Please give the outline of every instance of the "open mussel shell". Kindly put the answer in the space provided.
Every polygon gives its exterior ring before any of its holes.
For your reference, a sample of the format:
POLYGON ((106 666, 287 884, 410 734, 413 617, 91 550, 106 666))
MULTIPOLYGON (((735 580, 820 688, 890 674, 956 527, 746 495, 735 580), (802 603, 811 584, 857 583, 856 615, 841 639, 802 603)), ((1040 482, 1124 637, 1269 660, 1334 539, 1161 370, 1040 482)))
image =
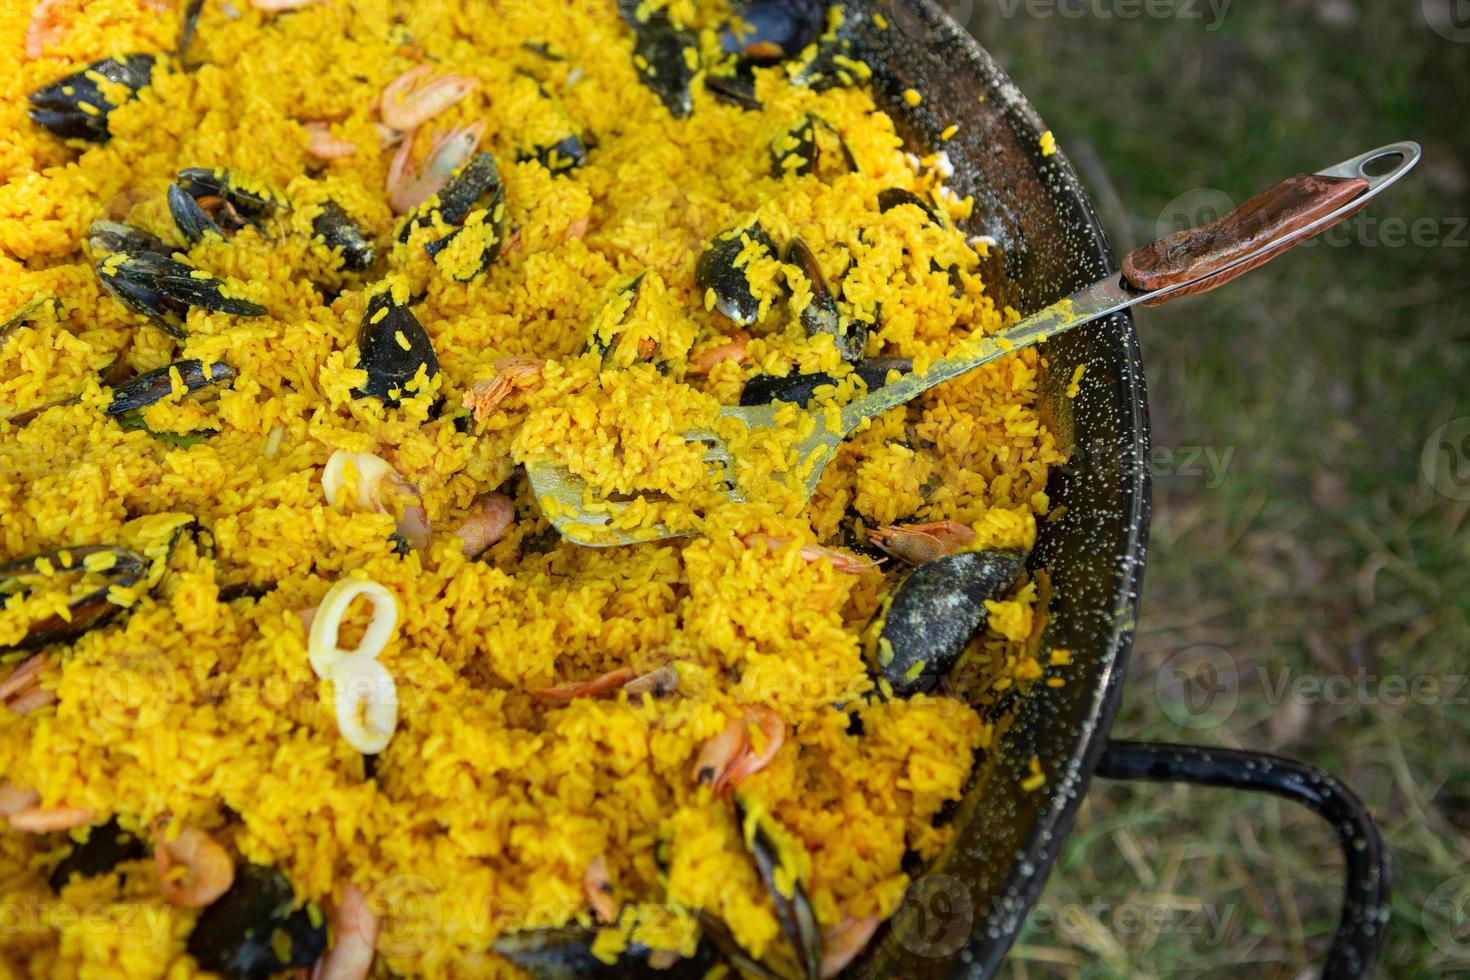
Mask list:
POLYGON ((336 201, 327 200, 321 205, 319 214, 312 221, 313 234, 330 250, 339 255, 342 269, 353 272, 362 272, 373 264, 376 254, 373 242, 336 201))
POLYGON ((29 115, 33 121, 61 137, 104 143, 111 139, 108 123, 110 114, 117 106, 104 96, 97 77, 125 86, 131 95, 150 84, 158 60, 153 54, 133 54, 117 58, 107 58, 92 63, 82 70, 43 87, 31 94, 29 115))
POLYGON ((249 223, 258 225, 275 213, 286 208, 288 203, 274 192, 242 180, 226 169, 194 167, 181 170, 177 173, 175 183, 181 190, 196 201, 208 198, 218 198, 229 205, 235 214, 249 223))
POLYGON ((398 405, 407 385, 423 370, 426 377, 432 377, 439 372, 439 363, 430 338, 421 323, 408 307, 395 301, 391 288, 381 288, 368 302, 358 335, 360 367, 367 372, 367 379, 358 395, 378 398, 391 408, 398 405))
POLYGON ((917 567, 901 581, 882 617, 877 647, 877 668, 899 699, 932 690, 955 666, 973 634, 983 625, 988 615, 984 601, 997 599, 1013 586, 1024 568, 1026 554, 1017 550, 991 550, 947 555, 917 567))
POLYGON ((752 0, 735 7, 735 20, 723 28, 719 36, 723 51, 757 63, 768 63, 795 57, 817 38, 823 27, 826 8, 822 0, 752 0))
POLYGON ((283 970, 313 965, 325 952, 328 938, 323 914, 312 907, 295 908, 295 891, 287 878, 277 870, 255 864, 246 864, 237 869, 233 886, 200 914, 187 940, 187 950, 202 968, 236 980, 263 980, 283 970))
POLYGON ((840 313, 835 297, 824 278, 815 255, 801 239, 795 237, 787 243, 783 259, 787 264, 796 266, 811 285, 811 301, 801 312, 800 319, 807 336, 831 335, 840 356, 850 364, 861 361, 867 338, 867 324, 853 317, 843 317, 840 313))
POLYGON ((104 288, 126 307, 142 315, 177 339, 185 339, 184 325, 190 306, 241 316, 253 317, 265 315, 266 308, 250 301, 225 295, 223 281, 201 273, 196 267, 154 251, 120 251, 104 257, 97 264, 97 273, 104 288))
POLYGON ((713 293, 715 310, 737 325, 749 326, 759 319, 760 305, 752 290, 748 276, 748 264, 737 266, 736 261, 746 247, 747 240, 757 243, 769 255, 777 255, 775 243, 758 223, 752 223, 720 234, 707 246, 697 262, 695 280, 700 293, 713 293))
POLYGON ((578 977, 623 977, 650 980, 700 980, 718 963, 718 953, 710 943, 701 941, 693 957, 681 957, 668 964, 650 961, 656 955, 647 947, 635 942, 628 945, 614 963, 607 963, 592 953, 592 945, 598 934, 596 929, 573 924, 565 927, 507 934, 496 941, 495 951, 510 960, 536 980, 571 980, 578 977))

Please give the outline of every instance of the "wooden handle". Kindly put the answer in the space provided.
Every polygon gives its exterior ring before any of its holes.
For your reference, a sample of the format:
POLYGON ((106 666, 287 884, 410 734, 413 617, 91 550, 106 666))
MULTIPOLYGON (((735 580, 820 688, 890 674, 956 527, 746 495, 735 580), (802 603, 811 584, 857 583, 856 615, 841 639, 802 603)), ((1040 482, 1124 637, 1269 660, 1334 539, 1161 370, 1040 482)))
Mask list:
POLYGON ((1145 292, 1199 279, 1191 285, 1145 303, 1152 306, 1178 297, 1208 292, 1271 260, 1306 238, 1284 241, 1272 248, 1269 243, 1299 230, 1348 203, 1368 189, 1368 179, 1302 174, 1285 180, 1260 193, 1235 210, 1205 226, 1181 231, 1130 252, 1123 260, 1123 276, 1128 286, 1145 292), (1212 272, 1263 248, 1262 254, 1211 276, 1212 272))

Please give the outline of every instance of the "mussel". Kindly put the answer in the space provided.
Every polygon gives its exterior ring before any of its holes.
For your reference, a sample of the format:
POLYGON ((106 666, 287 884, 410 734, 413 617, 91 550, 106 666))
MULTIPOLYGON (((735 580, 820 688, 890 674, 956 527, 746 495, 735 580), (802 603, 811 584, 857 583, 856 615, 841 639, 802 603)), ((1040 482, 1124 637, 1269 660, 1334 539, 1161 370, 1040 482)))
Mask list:
POLYGON ((399 242, 407 242, 416 228, 449 228, 447 233, 425 243, 425 250, 441 271, 458 281, 468 281, 483 272, 499 255, 504 242, 504 188, 495 159, 489 152, 479 152, 459 170, 435 196, 415 210, 405 222, 399 234, 399 242))
POLYGON ((222 362, 212 362, 206 371, 204 363, 196 359, 185 359, 138 375, 114 388, 112 400, 104 412, 111 417, 121 417, 144 409, 172 393, 175 374, 188 394, 193 394, 213 385, 232 385, 237 375, 235 369, 222 362))
POLYGON ((103 85, 109 83, 108 88, 119 85, 125 88, 129 99, 140 90, 150 84, 157 64, 157 56, 150 54, 133 54, 118 58, 107 58, 94 62, 83 69, 37 90, 29 98, 29 116, 33 121, 61 137, 104 143, 111 138, 108 122, 111 112, 119 105, 104 95, 103 85))
POLYGON ((573 133, 549 144, 535 147, 520 156, 521 160, 535 159, 555 175, 564 175, 584 164, 587 156, 587 147, 579 135, 573 133))
POLYGON ((753 859, 760 877, 773 901, 779 923, 795 955, 802 974, 809 980, 819 980, 823 940, 818 922, 798 873, 790 847, 783 832, 760 803, 737 792, 732 797, 734 813, 743 839, 753 859))
POLYGON ((896 697, 905 698, 932 690, 957 662, 970 639, 987 619, 986 600, 994 600, 1012 587, 1024 568, 1026 554, 1016 550, 990 550, 947 555, 921 565, 906 575, 879 614, 875 657, 880 675, 888 681, 896 697))
POLYGON ((167 198, 171 215, 180 233, 189 244, 195 244, 210 235, 229 237, 247 225, 259 227, 274 213, 288 206, 284 200, 267 189, 244 182, 226 170, 217 168, 187 168, 178 172, 175 182, 168 187, 167 198))
POLYGON ((695 277, 697 287, 708 296, 712 293, 714 309, 737 325, 748 326, 758 321, 760 314, 760 302, 753 293, 748 274, 750 262, 740 260, 749 242, 757 246, 757 251, 769 256, 777 255, 776 245, 765 230, 757 223, 752 222, 722 232, 707 246, 697 262, 695 277))
POLYGON ((746 110, 761 110, 764 104, 756 96, 754 75, 750 63, 739 62, 732 73, 707 73, 704 82, 706 90, 719 100, 746 110))
POLYGON ((360 367, 367 372, 367 379, 357 395, 378 398, 390 407, 396 407, 409 384, 422 370, 426 379, 439 372, 438 359, 427 332, 406 304, 407 296, 396 296, 393 283, 383 283, 368 300, 358 337, 360 367))
POLYGON ((103 287, 127 308, 143 315, 171 336, 181 340, 187 336, 184 327, 189 308, 194 307, 248 317, 262 316, 268 311, 263 306, 225 293, 225 283, 182 261, 155 251, 131 251, 124 249, 108 254, 97 263, 96 270, 103 287))
POLYGON ((90 225, 88 244, 98 256, 105 256, 115 252, 132 253, 150 252, 166 257, 172 254, 173 249, 152 233, 125 223, 103 220, 99 220, 90 225))
POLYGON ((510 960, 536 980, 571 980, 578 977, 625 977, 649 980, 696 980, 705 976, 718 962, 717 953, 709 943, 701 942, 692 957, 677 957, 670 961, 639 942, 630 942, 613 964, 606 963, 592 953, 592 944, 599 932, 595 929, 574 924, 559 928, 534 930, 504 935, 495 944, 496 952, 510 960))
POLYGON ((864 15, 846 4, 839 4, 828 15, 829 26, 818 38, 814 46, 803 52, 804 56, 789 69, 792 83, 821 91, 836 87, 850 87, 867 81, 871 76, 871 69, 857 57, 859 51, 855 40, 857 26, 864 15))
POLYGON ((635 69, 644 85, 652 91, 675 118, 684 118, 692 114, 693 104, 690 89, 693 78, 700 66, 698 36, 693 32, 675 25, 664 10, 644 11, 644 19, 639 19, 639 0, 619 0, 618 7, 623 20, 633 29, 635 37, 633 60, 635 69))
POLYGON ((879 192, 877 200, 880 212, 886 212, 894 208, 904 205, 910 205, 915 207, 925 215, 931 223, 939 227, 944 227, 945 223, 938 211, 930 204, 912 192, 901 188, 888 188, 879 192))
POLYGON ((119 863, 141 859, 148 854, 148 848, 138 836, 122 829, 114 818, 106 823, 90 827, 86 840, 73 844, 69 853, 57 864, 48 877, 48 883, 54 892, 60 893, 73 877, 90 878, 110 873, 119 863))
MULTIPOLYGON (((776 401, 788 401, 806 407, 818 388, 837 383, 833 376, 820 372, 784 376, 760 375, 749 380, 742 391, 740 402, 742 406, 766 404, 776 401)), ((853 367, 870 391, 882 387, 891 371, 906 373, 912 370, 912 361, 904 358, 886 357, 874 357, 859 362, 853 367)))
POLYGON ((758 63, 768 63, 795 57, 817 38, 824 25, 825 5, 819 0, 753 0, 735 8, 735 19, 721 30, 720 44, 724 51, 758 63))
POLYGON ((328 947, 324 914, 311 905, 296 909, 293 885, 278 871, 258 864, 246 864, 237 869, 232 888, 202 911, 187 940, 187 950, 203 968, 236 980, 260 980, 288 969, 312 966, 328 947))
POLYGON ((373 242, 336 201, 328 200, 321 204, 319 212, 312 222, 313 234, 330 250, 339 257, 342 268, 348 271, 359 272, 366 270, 373 264, 376 254, 373 242))
POLYGON ((831 336, 839 354, 845 362, 855 363, 861 360, 867 339, 867 327, 864 322, 853 317, 841 315, 835 298, 824 278, 815 255, 801 239, 793 238, 786 246, 783 262, 798 268, 810 285, 811 300, 800 314, 800 320, 808 337, 825 334, 831 336))
POLYGON ((29 594, 40 588, 55 588, 77 577, 90 577, 97 585, 88 584, 68 601, 65 614, 53 613, 31 624, 22 638, 10 644, 0 644, 0 654, 21 650, 36 650, 54 643, 68 643, 90 631, 106 625, 135 606, 120 606, 111 601, 113 589, 128 589, 141 583, 149 592, 161 582, 178 541, 187 534, 193 534, 206 547, 212 550, 213 540, 189 514, 171 514, 138 519, 149 522, 145 540, 139 548, 108 544, 64 547, 0 563, 0 601, 29 594))

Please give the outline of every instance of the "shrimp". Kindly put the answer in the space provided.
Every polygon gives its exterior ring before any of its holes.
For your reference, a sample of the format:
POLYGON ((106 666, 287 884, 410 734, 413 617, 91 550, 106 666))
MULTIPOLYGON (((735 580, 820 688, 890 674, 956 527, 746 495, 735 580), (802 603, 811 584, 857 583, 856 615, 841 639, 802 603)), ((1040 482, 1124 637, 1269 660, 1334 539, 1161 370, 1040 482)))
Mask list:
POLYGON ((229 890, 234 881, 235 866, 227 851, 208 834, 194 827, 184 826, 174 840, 166 840, 163 836, 164 824, 155 825, 156 842, 154 854, 161 896, 165 902, 182 908, 202 908, 209 905, 229 890))
POLYGON ((285 12, 300 9, 314 4, 320 0, 249 0, 253 9, 269 13, 285 12))
POLYGON ((596 920, 602 924, 610 924, 616 920, 618 912, 618 904, 613 898, 613 890, 604 856, 599 854, 589 864, 583 878, 583 891, 596 920))
POLYGON ((582 239, 586 235, 591 220, 585 216, 573 221, 569 224, 566 231, 563 236, 563 241, 568 241, 574 239, 582 239))
POLYGON ((725 343, 717 346, 706 348, 691 357, 689 361, 689 372, 702 375, 708 374, 716 365, 725 361, 743 362, 746 354, 746 347, 751 338, 745 332, 737 332, 725 343))
POLYGON ((975 539, 975 532, 970 526, 952 520, 934 523, 884 526, 868 532, 868 542, 910 564, 919 565, 956 552, 968 546, 975 539))
POLYGON ((613 693, 619 690, 636 676, 632 667, 621 667, 603 674, 591 680, 530 689, 528 693, 537 699, 554 703, 564 704, 580 697, 597 697, 613 693))
POLYGON ((882 920, 877 916, 845 917, 838 923, 823 932, 823 953, 820 965, 821 980, 828 980, 840 973, 867 944, 882 920))
POLYGON ((0 685, 0 704, 20 715, 41 705, 35 703, 36 692, 42 690, 40 683, 48 663, 47 658, 38 654, 31 657, 17 667, 0 685))
POLYGON ((9 821, 12 829, 24 832, 43 833, 68 830, 90 824, 93 819, 93 812, 88 809, 72 807, 57 807, 51 808, 31 806, 9 814, 9 821))
POLYGON ((463 540, 463 553, 466 558, 473 559, 504 537, 505 533, 515 523, 515 510, 512 501, 504 494, 496 492, 483 495, 475 500, 471 513, 454 533, 463 540))
POLYGON ((476 80, 451 73, 436 77, 432 75, 433 66, 421 65, 400 75, 384 89, 379 101, 379 111, 382 121, 392 129, 407 133, 461 101, 479 86, 476 80))
POLYGON ((659 698, 677 692, 680 681, 680 676, 677 668, 670 663, 635 678, 626 683, 622 688, 634 699, 646 694, 659 698))
POLYGON ((545 362, 539 359, 524 357, 508 357, 496 361, 494 365, 497 374, 489 380, 477 382, 464 397, 463 405, 472 409, 476 419, 481 421, 514 390, 538 376, 545 362))
MULTIPOLYGON (((877 569, 878 562, 842 551, 814 544, 803 544, 800 548, 800 555, 805 562, 828 561, 837 572, 848 574, 861 574, 877 569)), ((747 545, 758 541, 765 544, 768 550, 773 553, 790 541, 761 534, 756 534, 745 537, 747 545)))
POLYGON ((33 8, 25 36, 25 51, 27 58, 33 60, 41 58, 47 46, 59 40, 70 25, 61 14, 60 8, 66 4, 67 0, 39 0, 33 8))
POLYGON ((484 121, 480 120, 463 127, 451 130, 437 140, 431 149, 424 168, 418 175, 411 174, 408 163, 413 143, 411 135, 403 141, 395 155, 388 172, 385 184, 391 206, 396 214, 407 214, 438 193, 454 172, 471 159, 486 129, 484 121))
POLYGON ((694 774, 696 783, 710 786, 715 796, 723 796, 738 786, 740 782, 764 768, 773 759, 785 741, 785 724, 774 711, 764 706, 750 708, 744 717, 731 719, 721 732, 706 742, 696 759, 694 774), (758 752, 751 743, 749 729, 753 723, 761 733, 765 743, 758 752))
POLYGON ((9 816, 15 813, 34 808, 40 802, 40 796, 35 790, 11 784, 2 784, 0 788, 0 816, 9 816))
POLYGON ((333 136, 327 123, 318 121, 311 121, 301 124, 309 136, 306 151, 312 157, 322 160, 333 160, 349 157, 355 154, 357 147, 354 142, 333 136))
POLYGON ((331 948, 313 969, 310 975, 311 980, 363 980, 370 971, 375 956, 375 944, 381 925, 378 915, 371 909, 363 892, 354 884, 350 883, 344 888, 341 901, 337 906, 331 920, 335 941, 331 948))

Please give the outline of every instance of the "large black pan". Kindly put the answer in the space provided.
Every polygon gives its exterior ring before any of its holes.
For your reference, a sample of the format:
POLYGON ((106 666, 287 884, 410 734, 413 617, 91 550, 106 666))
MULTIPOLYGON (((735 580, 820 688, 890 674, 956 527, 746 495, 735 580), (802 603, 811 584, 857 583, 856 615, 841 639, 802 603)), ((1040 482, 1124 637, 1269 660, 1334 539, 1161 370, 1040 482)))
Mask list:
MULTIPOLYGON (((1064 687, 1035 686, 1014 705, 953 818, 958 831, 953 845, 918 878, 900 910, 850 972, 865 977, 986 977, 996 971, 1042 888, 1092 777, 1178 781, 1272 792, 1308 805, 1328 819, 1343 843, 1347 880, 1339 927, 1323 969, 1325 977, 1360 976, 1370 971, 1388 918, 1388 867, 1379 834, 1361 804, 1335 779, 1311 767, 1261 754, 1109 741, 1108 733, 1126 671, 1145 557, 1150 505, 1147 398, 1137 339, 1130 316, 1122 313, 1054 340, 1044 350, 1050 365, 1043 379, 1043 414, 1062 445, 1072 447, 1072 462, 1051 474, 1050 500, 1067 508, 1062 519, 1044 524, 1031 564, 1048 569, 1054 586, 1045 642, 1074 652, 1064 687), (1035 757, 1048 778, 1043 790, 1027 793, 1019 789, 1035 757), (1062 395, 1075 368, 1086 364, 1086 382, 1075 401, 1062 395)), ((1047 127, 980 45, 928 0, 853 0, 858 10, 881 13, 887 29, 865 16, 858 33, 863 59, 874 69, 874 92, 914 147, 932 150, 950 122, 961 122, 958 135, 943 144, 956 170, 949 185, 979 202, 968 230, 997 239, 999 256, 991 275, 1005 301, 1027 314, 1115 270, 1110 250, 1088 199, 1064 154, 1044 156, 1039 142, 1047 127), (900 95, 910 87, 925 95, 919 107, 909 107, 900 95)))

